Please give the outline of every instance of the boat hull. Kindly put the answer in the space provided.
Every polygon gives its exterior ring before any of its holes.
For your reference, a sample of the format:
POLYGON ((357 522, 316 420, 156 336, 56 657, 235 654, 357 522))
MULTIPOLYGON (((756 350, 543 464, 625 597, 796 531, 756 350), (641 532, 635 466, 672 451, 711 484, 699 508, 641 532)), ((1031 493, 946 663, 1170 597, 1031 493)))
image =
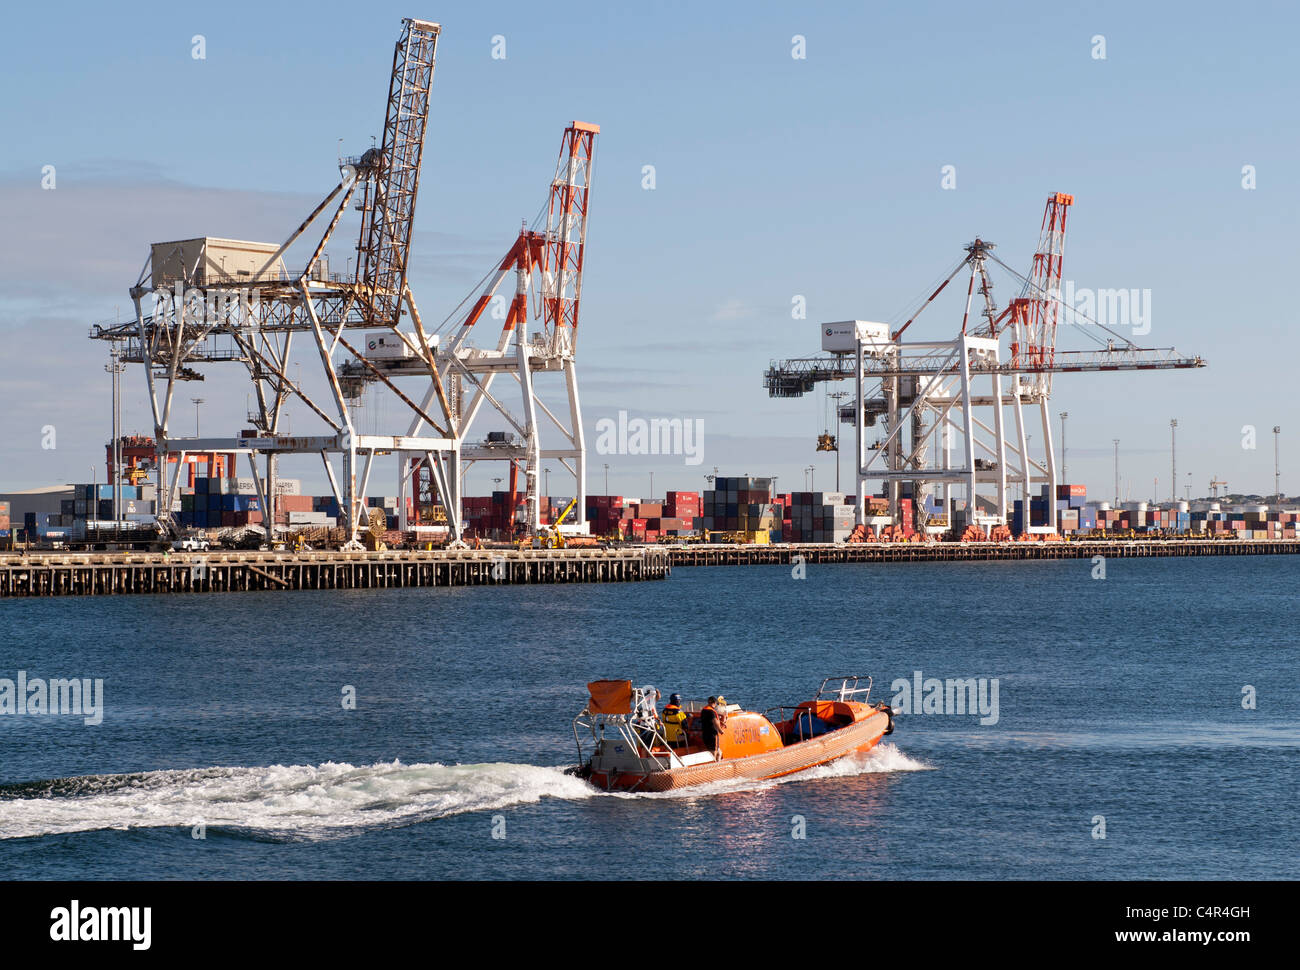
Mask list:
POLYGON ((780 777, 832 762, 846 756, 871 750, 889 730, 890 716, 882 710, 823 735, 760 754, 732 758, 673 768, 661 768, 650 758, 629 759, 618 766, 601 764, 601 758, 593 761, 590 783, 607 790, 659 792, 736 779, 762 780, 780 777))

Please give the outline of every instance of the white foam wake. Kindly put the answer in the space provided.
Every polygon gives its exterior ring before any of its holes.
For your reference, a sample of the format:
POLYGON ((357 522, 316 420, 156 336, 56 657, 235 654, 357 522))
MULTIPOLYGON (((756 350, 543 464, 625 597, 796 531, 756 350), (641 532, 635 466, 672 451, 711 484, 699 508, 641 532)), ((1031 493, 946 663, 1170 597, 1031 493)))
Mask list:
POLYGON ((932 770, 933 766, 905 754, 892 743, 882 742, 865 754, 856 754, 782 779, 789 781, 852 776, 863 774, 932 770))
MULTIPOLYGON (((467 812, 491 811, 550 798, 577 800, 605 794, 559 768, 507 763, 407 765, 398 761, 362 766, 329 762, 319 766, 219 767, 80 777, 0 787, 0 840, 102 830, 206 826, 279 838, 313 840, 351 835, 369 829, 398 827, 467 812)), ((906 755, 890 744, 881 744, 869 752, 772 781, 736 780, 658 794, 612 794, 624 798, 694 797, 763 788, 783 783, 875 773, 923 770, 931 767, 906 755)))
POLYGON ((94 830, 206 825, 301 839, 337 837, 365 829, 394 827, 465 812, 494 810, 547 798, 580 799, 597 794, 589 785, 557 768, 504 763, 458 765, 392 763, 362 766, 328 763, 318 766, 234 767, 91 776, 0 789, 0 840, 94 830))

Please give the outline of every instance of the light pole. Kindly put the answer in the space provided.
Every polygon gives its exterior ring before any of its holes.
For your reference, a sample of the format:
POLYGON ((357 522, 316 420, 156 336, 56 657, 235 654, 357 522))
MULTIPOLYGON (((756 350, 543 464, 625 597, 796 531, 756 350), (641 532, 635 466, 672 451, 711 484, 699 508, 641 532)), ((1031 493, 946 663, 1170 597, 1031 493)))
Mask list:
POLYGON ((544 488, 549 505, 550 498, 549 481, 549 474, 550 470, 549 467, 545 467, 543 471, 544 475, 544 488))
MULTIPOLYGON (((1032 470, 1030 470, 1026 477, 1026 481, 1022 493, 1022 500, 1025 504, 1026 516, 1029 512, 1028 507, 1031 503, 1032 487, 1032 470)), ((1032 434, 1026 434, 1026 449, 1025 461, 1027 466, 1029 460, 1029 453, 1031 452, 1032 434)), ((972 508, 974 504, 974 495, 971 499, 972 508)), ((1026 522, 1031 521, 1027 517, 1026 522)))
POLYGON ((1280 504, 1282 500, 1282 495, 1280 489, 1280 426, 1274 426, 1273 431, 1275 438, 1275 501, 1280 504))
POLYGON ((811 492, 815 492, 815 466, 811 465, 806 468, 808 475, 809 486, 808 490, 811 492))
POLYGON ((1066 421, 1068 418, 1068 412, 1062 411, 1059 415, 1061 423, 1061 450, 1062 480, 1068 483, 1067 466, 1066 427, 1066 421))
POLYGON ((1177 419, 1171 419, 1170 423, 1171 433, 1171 501, 1176 502, 1176 488, 1177 484, 1176 463, 1176 431, 1178 424, 1177 419))
POLYGON ((653 502, 654 494, 654 473, 650 471, 649 475, 650 483, 650 493, 649 497, 653 502))
POLYGON ((112 487, 113 516, 115 525, 120 521, 120 467, 121 457, 120 434, 120 414, 121 406, 120 375, 125 369, 125 364, 121 362, 115 344, 110 353, 110 363, 104 367, 112 376, 112 421, 111 470, 109 483, 112 487))
POLYGON ((609 477, 609 467, 610 467, 608 463, 604 463, 603 468, 604 466, 605 494, 607 498, 609 494, 608 475, 609 477))
POLYGON ((199 430, 199 408, 205 401, 205 399, 198 398, 190 399, 195 406, 196 412, 196 438, 200 437, 199 430))
POLYGON ((1114 449, 1114 473, 1115 495, 1115 507, 1118 508, 1120 504, 1119 473, 1119 466, 1118 451, 1119 439, 1113 439, 1114 449))

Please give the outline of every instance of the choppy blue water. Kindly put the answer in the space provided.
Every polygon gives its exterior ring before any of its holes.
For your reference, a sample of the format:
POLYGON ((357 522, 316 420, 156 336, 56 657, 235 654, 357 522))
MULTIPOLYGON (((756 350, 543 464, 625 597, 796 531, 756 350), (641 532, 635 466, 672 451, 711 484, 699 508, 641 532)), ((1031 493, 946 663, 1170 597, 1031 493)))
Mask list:
POLYGON ((105 713, 97 727, 72 716, 0 715, 0 869, 8 878, 392 878, 721 877, 822 878, 828 871, 902 879, 1297 878, 1300 874, 1300 655, 1294 617, 1300 558, 1110 561, 1106 580, 1092 580, 1090 562, 810 566, 801 581, 786 567, 678 569, 668 582, 622 585, 67 599, 0 602, 0 676, 104 678, 105 713), (664 796, 603 795, 556 769, 577 759, 569 722, 583 704, 588 679, 625 676, 693 697, 716 693, 757 709, 804 699, 825 674, 872 673, 878 698, 895 699, 892 681, 924 677, 998 680, 998 723, 981 725, 979 715, 911 714, 873 755, 784 780, 664 796), (342 706, 344 685, 356 687, 356 710, 342 706), (1256 708, 1242 707, 1244 687, 1255 688, 1256 708))

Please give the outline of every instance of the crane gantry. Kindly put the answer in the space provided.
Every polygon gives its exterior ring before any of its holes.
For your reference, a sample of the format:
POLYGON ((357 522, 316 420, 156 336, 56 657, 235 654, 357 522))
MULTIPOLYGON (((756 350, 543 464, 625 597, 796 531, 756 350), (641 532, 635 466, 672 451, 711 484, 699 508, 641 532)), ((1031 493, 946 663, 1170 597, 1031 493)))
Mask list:
MULTIPOLYGON (((772 362, 763 379, 771 398, 799 397, 825 382, 852 380, 857 391, 855 403, 839 408, 839 419, 857 429, 857 524, 865 523, 867 490, 871 482, 883 483, 893 523, 899 523, 903 484, 910 483, 918 514, 923 514, 923 499, 936 484, 942 488, 943 511, 953 523, 952 485, 966 486, 966 525, 1007 525, 1010 520, 1009 483, 1018 483, 1027 498, 1032 484, 1047 483, 1055 496, 1058 478, 1048 406, 1054 374, 1111 371, 1185 369, 1205 366, 1202 358, 1179 355, 1173 348, 1144 348, 1104 325, 1088 320, 1107 334, 1104 349, 1065 352, 1056 348, 1066 223, 1073 196, 1057 192, 1048 196, 1030 276, 1023 276, 993 255, 994 244, 978 238, 964 248, 966 255, 898 329, 861 320, 822 325, 824 356, 772 362), (903 340, 906 331, 965 268, 970 276, 960 329, 955 339, 932 341, 903 340), (999 311, 987 265, 991 260, 1022 283, 1020 294, 999 311), (1026 407, 1038 411, 1042 459, 1030 456, 1026 407), (884 439, 868 447, 865 431, 882 419, 884 439), (983 298, 982 323, 972 324, 971 312, 976 292, 983 298), (941 453, 937 464, 928 465, 927 454, 932 445, 941 453), (982 484, 996 489, 991 500, 977 494, 982 484), (951 455, 954 437, 963 445, 958 462, 951 455), (1011 407, 1014 432, 1005 423, 1005 408, 1011 407), (992 411, 992 422, 977 416, 992 411)), ((1056 519, 1032 531, 1057 531, 1056 519)))
POLYGON ((131 294, 135 312, 132 322, 92 326, 91 338, 112 341, 124 361, 143 365, 155 429, 160 525, 173 535, 179 531, 172 515, 187 454, 242 453, 265 462, 265 477, 253 475, 267 528, 275 530, 277 460, 288 453, 320 456, 352 548, 365 521, 365 497, 377 457, 397 455, 399 492, 405 497, 413 476, 442 500, 453 544, 461 539, 461 456, 480 457, 464 436, 485 401, 521 433, 523 443, 508 456, 526 462, 533 530, 539 523, 536 481, 541 459, 556 457, 576 476, 580 518, 585 511, 585 454, 574 362, 594 139, 599 127, 575 122, 567 130, 543 226, 521 234, 480 303, 448 334, 426 326, 409 283, 410 250, 440 26, 426 20, 404 19, 394 53, 381 144, 340 162, 340 181, 280 246, 207 237, 154 245, 131 294), (204 378, 196 367, 221 362, 242 362, 251 383, 250 429, 235 437, 185 437, 172 431, 177 383, 204 378), (517 273, 516 296, 495 349, 478 349, 468 338, 477 319, 510 269, 517 273), (354 274, 330 273, 326 249, 354 197, 361 214, 354 274), (396 433, 362 433, 357 419, 363 390, 380 384, 399 402, 396 433), (310 392, 288 374, 295 338, 302 334, 319 358, 329 399, 310 392), (537 399, 530 382, 540 370, 565 374, 572 418, 567 426, 537 399), (325 426, 318 435, 285 434, 281 427, 285 404, 297 399, 325 426), (495 375, 513 372, 523 389, 523 417, 517 417, 490 390, 495 375), (547 452, 540 448, 538 411, 550 417, 566 435, 563 447, 547 452), (323 226, 302 269, 287 270, 284 261, 292 246, 307 244, 312 226, 323 226), (528 286, 536 288, 540 332, 527 333, 528 286), (466 387, 474 394, 467 410, 462 399, 466 387))

